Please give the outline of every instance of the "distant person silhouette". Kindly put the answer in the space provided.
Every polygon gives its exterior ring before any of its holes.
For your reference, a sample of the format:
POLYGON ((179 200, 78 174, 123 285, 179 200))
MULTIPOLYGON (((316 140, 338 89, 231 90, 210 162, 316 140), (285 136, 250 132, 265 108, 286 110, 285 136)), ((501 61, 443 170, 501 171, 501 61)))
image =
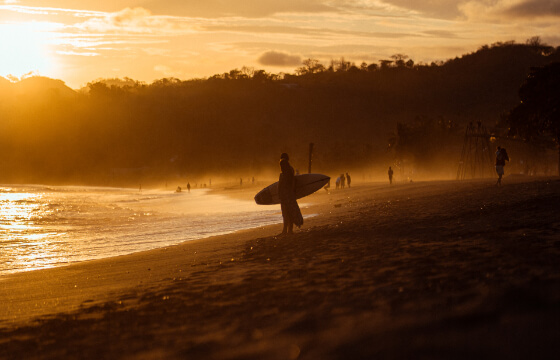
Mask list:
POLYGON ((340 175, 341 183, 341 188, 344 188, 345 186, 345 181, 346 179, 344 173, 340 175))
POLYGON ((283 228, 282 235, 293 234, 293 226, 295 225, 299 227, 303 224, 303 218, 297 202, 295 190, 295 173, 293 168, 289 163, 289 157, 287 153, 282 153, 280 159, 280 164, 281 172, 279 178, 279 183, 278 192, 280 200, 283 220, 283 228))
POLYGON ((349 174, 350 173, 346 173, 346 179, 348 186, 349 189, 351 186, 351 178, 349 174))
POLYGON ((191 187, 190 183, 187 183, 187 189, 190 194, 190 192, 191 187))
POLYGON ((393 172, 392 168, 390 167, 389 166, 388 172, 389 182, 390 180, 390 185, 392 184, 393 172))
POLYGON ((502 176, 504 175, 504 171, 505 161, 509 161, 509 157, 505 148, 500 148, 502 147, 498 146, 495 155, 496 155, 495 166, 496 172, 498 176, 498 179, 496 185, 501 185, 502 176))
POLYGON ((340 175, 339 177, 337 177, 335 184, 335 186, 336 184, 335 189, 339 189, 341 181, 340 175))

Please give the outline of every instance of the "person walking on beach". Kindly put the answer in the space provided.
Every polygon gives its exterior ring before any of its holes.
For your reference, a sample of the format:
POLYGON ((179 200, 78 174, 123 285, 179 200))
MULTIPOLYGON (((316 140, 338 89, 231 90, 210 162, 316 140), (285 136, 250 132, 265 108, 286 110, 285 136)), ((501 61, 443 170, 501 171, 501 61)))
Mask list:
POLYGON ((390 183, 390 185, 392 185, 393 171, 391 167, 389 167, 388 171, 388 175, 390 183))
POLYGON ((501 187, 501 181, 503 174, 504 176, 504 171, 505 161, 509 161, 509 157, 506 152, 505 148, 501 148, 500 146, 497 146, 497 150, 495 154, 496 156, 495 166, 496 172, 498 175, 498 179, 496 185, 500 185, 501 187))
POLYGON ((295 225, 299 227, 303 224, 303 218, 297 202, 295 191, 295 173, 293 168, 289 163, 289 157, 287 153, 282 153, 280 159, 280 164, 281 172, 279 178, 279 183, 278 192, 280 200, 283 220, 283 228, 282 235, 293 234, 293 226, 295 225))
POLYGON ((348 186, 349 189, 351 186, 351 178, 349 174, 350 173, 346 173, 346 179, 348 186))

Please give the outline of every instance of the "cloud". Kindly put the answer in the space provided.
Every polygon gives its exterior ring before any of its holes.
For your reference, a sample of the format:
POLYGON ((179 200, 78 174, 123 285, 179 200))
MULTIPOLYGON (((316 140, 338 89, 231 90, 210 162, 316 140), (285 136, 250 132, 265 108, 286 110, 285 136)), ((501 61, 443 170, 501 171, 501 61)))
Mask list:
POLYGON ((245 0, 241 1, 227 0, 168 0, 164 1, 160 0, 151 0, 143 2, 142 6, 149 9, 154 13, 159 14, 179 16, 215 18, 224 17, 247 17, 251 18, 271 16, 280 13, 316 13, 337 11, 337 9, 329 5, 329 1, 321 0, 284 0, 280 1, 276 0, 245 0))
MULTIPOLYGON (((397 9, 389 1, 379 0, 245 0, 134 0, 109 1, 88 0, 48 0, 49 9, 63 9, 76 11, 88 9, 97 12, 114 12, 126 8, 133 8, 141 7, 148 10, 155 15, 213 19, 224 18, 264 18, 282 14, 302 14, 306 15, 333 14, 357 14, 364 15, 368 12, 375 12, 377 16, 384 16, 383 12, 390 12, 397 9)), ((25 8, 46 9, 44 0, 24 0, 25 8)), ((438 0, 445 4, 444 0, 438 0)), ((408 3, 401 0, 402 3, 408 3)))
POLYGON ((44 7, 64 9, 79 9, 83 10, 87 9, 99 12, 106 12, 115 11, 127 7, 135 7, 140 6, 141 3, 146 2, 145 0, 126 0, 114 1, 92 0, 19 0, 5 1, 0 1, 0 3, 9 3, 13 4, 16 3, 26 6, 24 7, 44 7))
POLYGON ((114 12, 126 7, 131 8, 142 7, 157 15, 163 15, 210 18, 231 17, 246 17, 250 18, 271 16, 280 13, 308 13, 331 12, 337 10, 331 4, 336 1, 330 0, 204 0, 123 0, 117 1, 83 0, 27 0, 23 1, 9 0, 0 0, 0 4, 23 4, 27 7, 47 7, 65 9, 88 9, 103 12, 114 12))
POLYGON ((151 16, 152 15, 148 10, 141 8, 127 8, 123 10, 115 13, 102 14, 103 16, 94 17, 76 25, 77 28, 90 32, 117 32, 140 33, 150 32, 152 27, 155 25, 154 20, 151 16))
POLYGON ((112 13, 99 13, 95 16, 91 16, 83 22, 74 24, 73 27, 79 31, 92 34, 119 34, 127 36, 134 35, 161 36, 175 36, 195 33, 198 26, 196 21, 192 19, 169 16, 161 16, 153 15, 152 12, 144 8, 127 8, 120 11, 112 13))
POLYGON ((432 37, 443 38, 451 39, 458 38, 457 34, 453 32, 444 30, 427 30, 422 32, 427 35, 432 37))
POLYGON ((317 27, 282 26, 274 25, 269 26, 259 25, 237 25, 232 23, 221 25, 214 24, 210 25, 200 25, 199 30, 218 32, 243 33, 252 34, 267 34, 292 36, 296 36, 300 39, 308 38, 315 42, 319 40, 326 40, 338 38, 363 38, 367 39, 378 38, 388 38, 392 39, 410 37, 418 37, 415 33, 382 32, 351 30, 346 30, 337 28, 317 27))
POLYGON ((472 0, 465 2, 459 6, 466 19, 479 22, 496 22, 500 23, 516 21, 518 25, 523 22, 532 26, 539 26, 538 22, 533 24, 534 19, 541 18, 544 22, 540 25, 547 24, 548 19, 552 17, 560 17, 560 0, 497 0, 488 2, 479 0, 472 0))
POLYGON ((262 65, 269 66, 276 66, 281 67, 296 66, 301 65, 302 61, 301 57, 297 55, 291 55, 287 53, 276 51, 267 51, 261 55, 258 59, 258 63, 262 65))
POLYGON ((146 19, 150 18, 151 12, 143 8, 127 8, 119 12, 111 14, 107 17, 111 22, 117 26, 122 25, 134 24, 139 22, 143 22, 146 19))
POLYGON ((78 17, 86 17, 99 16, 103 14, 103 13, 99 11, 85 10, 79 10, 66 8, 38 6, 28 6, 28 4, 24 5, 16 5, 20 2, 3 2, 7 5, 0 5, 0 10, 6 10, 20 13, 24 14, 35 15, 58 15, 63 14, 70 15, 78 17))
POLYGON ((390 4, 400 8, 415 11, 421 14, 438 18, 451 20, 460 18, 465 19, 496 19, 505 17, 533 17, 560 16, 560 0, 433 0, 429 1, 423 0, 380 0, 384 3, 390 4))
POLYGON ((536 17, 560 17, 560 0, 524 0, 519 3, 512 6, 508 8, 505 12, 505 14, 517 17, 527 17, 531 18, 536 17))
POLYGON ((95 52, 87 52, 69 51, 65 51, 59 50, 61 51, 56 51, 57 54, 64 55, 83 56, 88 57, 97 56, 101 55, 99 53, 95 52))
POLYGON ((393 5, 403 9, 412 10, 427 15, 439 18, 450 19, 454 19, 461 16, 461 12, 458 6, 468 1, 469 0, 433 0, 429 1, 423 0, 380 0, 384 3, 393 5))

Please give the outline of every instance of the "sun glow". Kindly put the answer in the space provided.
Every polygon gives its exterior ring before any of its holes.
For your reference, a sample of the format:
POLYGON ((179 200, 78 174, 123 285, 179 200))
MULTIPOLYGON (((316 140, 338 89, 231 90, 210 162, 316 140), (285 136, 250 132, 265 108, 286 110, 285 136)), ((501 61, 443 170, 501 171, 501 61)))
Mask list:
POLYGON ((0 75, 20 78, 28 73, 47 75, 53 70, 53 64, 49 55, 48 47, 50 34, 47 28, 48 24, 33 22, 28 23, 10 23, 0 24, 0 75))

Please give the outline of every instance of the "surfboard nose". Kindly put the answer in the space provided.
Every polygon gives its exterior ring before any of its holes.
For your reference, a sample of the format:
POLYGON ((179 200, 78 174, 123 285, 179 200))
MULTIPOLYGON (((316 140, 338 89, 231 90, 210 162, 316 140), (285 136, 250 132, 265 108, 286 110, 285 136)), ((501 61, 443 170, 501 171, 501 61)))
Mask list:
POLYGON ((268 204, 272 203, 272 194, 269 192, 271 191, 262 191, 258 193, 254 197, 256 204, 262 205, 264 204, 268 204))

